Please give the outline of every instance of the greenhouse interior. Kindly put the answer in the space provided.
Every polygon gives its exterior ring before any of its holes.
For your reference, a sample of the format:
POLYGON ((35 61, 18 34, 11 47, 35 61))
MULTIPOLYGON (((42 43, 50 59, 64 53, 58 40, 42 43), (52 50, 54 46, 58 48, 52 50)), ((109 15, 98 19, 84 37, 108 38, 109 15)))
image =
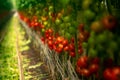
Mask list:
POLYGON ((120 80, 120 22, 120 0, 0 0, 0 80, 120 80))

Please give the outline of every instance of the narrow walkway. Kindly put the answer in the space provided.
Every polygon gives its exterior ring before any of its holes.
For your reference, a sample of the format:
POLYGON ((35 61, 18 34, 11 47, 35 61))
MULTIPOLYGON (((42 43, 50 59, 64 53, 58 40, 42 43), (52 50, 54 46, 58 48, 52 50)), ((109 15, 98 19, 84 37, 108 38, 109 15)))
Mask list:
POLYGON ((3 35, 4 33, 4 36, 2 36, 0 44, 0 80, 52 80, 50 76, 49 76, 50 74, 48 72, 48 66, 47 68, 46 63, 41 60, 40 49, 41 48, 36 48, 34 44, 34 41, 31 41, 28 36, 25 32, 25 30, 20 26, 22 26, 19 22, 19 20, 17 16, 17 14, 15 14, 8 22, 6 26, 5 26, 6 28, 2 31, 0 35, 3 35))
POLYGON ((2 35, 1 41, 0 44, 0 80, 19 80, 19 74, 18 65, 16 51, 16 42, 15 44, 16 40, 16 32, 14 30, 14 26, 13 28, 14 24, 14 17, 11 17, 11 18, 8 22, 4 27, 5 27, 2 34, 0 34, 1 35, 2 35))

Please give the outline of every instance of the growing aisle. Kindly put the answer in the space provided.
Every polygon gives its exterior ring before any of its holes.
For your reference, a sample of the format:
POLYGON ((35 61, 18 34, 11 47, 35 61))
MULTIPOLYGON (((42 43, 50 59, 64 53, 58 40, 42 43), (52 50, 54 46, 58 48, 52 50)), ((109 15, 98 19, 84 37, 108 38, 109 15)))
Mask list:
POLYGON ((19 80, 19 75, 18 64, 17 60, 16 47, 16 42, 15 44, 16 40, 16 32, 14 30, 14 26, 13 28, 14 22, 14 18, 16 17, 12 17, 7 23, 4 27, 6 28, 4 28, 5 30, 3 31, 7 31, 5 33, 4 38, 1 39, 0 46, 0 80, 19 80))
POLYGON ((31 40, 30 40, 28 36, 25 32, 24 28, 20 27, 22 26, 19 22, 19 20, 16 13, 14 15, 8 22, 5 29, 6 32, 4 38, 1 40, 0 45, 0 80, 44 80, 48 79, 50 80, 49 74, 48 73, 48 69, 45 62, 42 61, 40 57, 40 51, 38 47, 38 49, 34 46, 34 42, 31 40))

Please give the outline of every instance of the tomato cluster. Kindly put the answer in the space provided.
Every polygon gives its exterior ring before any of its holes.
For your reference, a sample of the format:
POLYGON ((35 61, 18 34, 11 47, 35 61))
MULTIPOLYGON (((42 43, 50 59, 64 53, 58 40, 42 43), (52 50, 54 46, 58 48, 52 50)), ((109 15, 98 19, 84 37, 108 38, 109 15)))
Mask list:
POLYGON ((99 68, 100 59, 96 57, 94 58, 88 58, 87 56, 83 56, 79 58, 76 64, 76 72, 80 75, 86 77, 90 77, 92 75, 96 75, 97 78, 99 70, 100 66, 99 68))
POLYGON ((81 43, 82 42, 86 42, 90 36, 90 33, 86 30, 84 28, 85 25, 83 24, 81 24, 77 27, 79 28, 79 32, 78 37, 81 43))
POLYGON ((120 67, 113 67, 111 68, 106 68, 103 73, 103 76, 105 80, 120 80, 120 67))
POLYGON ((40 30, 44 28, 45 28, 45 27, 42 22, 40 22, 38 21, 38 17, 36 16, 34 16, 30 19, 22 14, 23 13, 19 13, 21 19, 29 25, 29 27, 34 29, 35 30, 40 30))
POLYGON ((120 67, 115 65, 114 66, 113 59, 109 58, 108 59, 104 59, 102 63, 101 60, 101 59, 97 57, 92 58, 92 57, 85 56, 81 56, 77 61, 76 66, 76 72, 80 75, 78 76, 82 76, 88 78, 89 78, 93 76, 97 79, 100 78, 101 74, 101 72, 102 72, 103 78, 101 79, 106 80, 119 80, 120 78, 120 67), (102 69, 101 66, 104 66, 104 68, 102 69), (100 70, 104 70, 102 71, 100 71, 100 70))
POLYGON ((49 29, 45 30, 45 32, 44 37, 41 38, 43 42, 43 38, 44 38, 44 42, 47 43, 47 44, 50 49, 55 51, 59 54, 61 54, 63 52, 68 52, 71 57, 75 57, 75 47, 73 39, 69 40, 65 38, 64 37, 59 35, 60 34, 55 34, 55 33, 52 29, 49 29))
MULTIPOLYGON (((82 54, 84 51, 82 45, 82 43, 87 41, 89 37, 90 36, 88 31, 84 29, 84 24, 79 24, 78 29, 79 36, 78 34, 77 38, 74 37, 76 36, 71 36, 71 34, 69 33, 66 35, 62 35, 60 34, 61 32, 60 33, 55 31, 54 26, 52 29, 51 27, 49 28, 45 26, 44 22, 46 22, 50 19, 53 21, 53 17, 58 25, 59 21, 56 21, 60 19, 64 11, 62 11, 58 13, 57 14, 51 13, 51 14, 48 19, 48 17, 45 17, 41 16, 41 18, 39 18, 36 16, 31 17, 31 19, 26 17, 21 13, 19 13, 21 19, 28 24, 30 28, 36 31, 41 31, 41 36, 42 34, 41 40, 45 43, 47 44, 50 49, 55 51, 60 54, 60 53, 65 52, 67 52, 71 57, 75 57, 77 53, 78 54, 82 54), (77 43, 77 44, 75 43, 76 41, 77 43), (77 50, 77 51, 75 50, 76 48, 77 50), (69 36, 70 34, 70 38, 69 36)), ((68 22, 69 18, 69 16, 66 16, 64 19, 65 22, 68 22)), ((63 25, 64 28, 67 25, 63 25)), ((74 34, 76 33, 78 32, 74 32, 74 34)), ((69 31, 72 32, 74 31, 69 31)), ((74 29, 73 27, 72 29, 74 29)))

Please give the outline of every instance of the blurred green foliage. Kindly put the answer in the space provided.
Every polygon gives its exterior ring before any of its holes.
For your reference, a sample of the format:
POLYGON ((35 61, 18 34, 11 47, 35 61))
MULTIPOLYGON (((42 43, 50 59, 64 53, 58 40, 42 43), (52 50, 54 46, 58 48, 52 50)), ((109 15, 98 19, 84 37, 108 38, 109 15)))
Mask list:
POLYGON ((5 11, 9 11, 13 8, 12 3, 12 1, 10 0, 0 0, 0 13, 4 12, 5 11))

